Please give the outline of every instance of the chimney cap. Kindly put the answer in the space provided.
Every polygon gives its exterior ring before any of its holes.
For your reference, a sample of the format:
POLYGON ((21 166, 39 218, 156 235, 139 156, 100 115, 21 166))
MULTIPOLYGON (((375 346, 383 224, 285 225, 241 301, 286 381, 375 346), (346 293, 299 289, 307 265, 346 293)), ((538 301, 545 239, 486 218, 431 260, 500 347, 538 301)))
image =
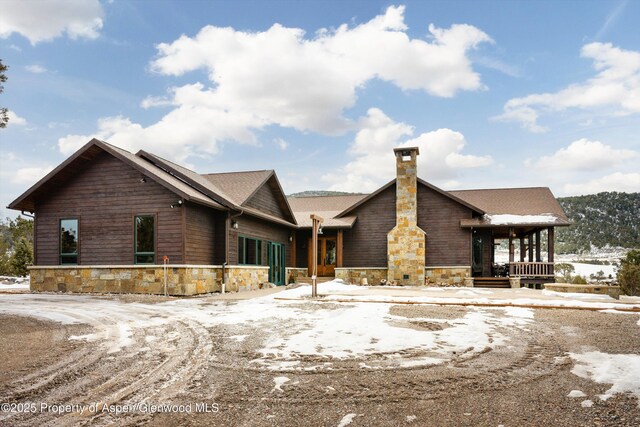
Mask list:
POLYGON ((394 148, 394 152, 397 156, 399 152, 401 156, 408 156, 412 154, 410 153, 415 151, 415 155, 419 155, 419 148, 417 147, 401 147, 397 148, 394 148))

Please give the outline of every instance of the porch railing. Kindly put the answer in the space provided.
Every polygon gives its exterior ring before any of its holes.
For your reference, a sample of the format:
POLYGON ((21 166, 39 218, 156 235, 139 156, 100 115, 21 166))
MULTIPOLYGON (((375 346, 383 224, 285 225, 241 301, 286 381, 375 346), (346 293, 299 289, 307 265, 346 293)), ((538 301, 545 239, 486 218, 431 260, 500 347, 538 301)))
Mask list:
POLYGON ((509 264, 509 276, 514 277, 554 277, 554 262, 514 262, 509 264))

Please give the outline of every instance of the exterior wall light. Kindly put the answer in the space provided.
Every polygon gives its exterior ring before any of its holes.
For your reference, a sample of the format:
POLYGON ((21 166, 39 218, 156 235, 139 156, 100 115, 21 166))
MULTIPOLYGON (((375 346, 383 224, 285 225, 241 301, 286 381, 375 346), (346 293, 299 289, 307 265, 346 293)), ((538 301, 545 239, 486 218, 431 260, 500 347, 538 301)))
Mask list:
POLYGON ((234 220, 234 221, 231 222, 231 226, 232 228, 237 230, 239 227, 239 226, 238 222, 234 220))
POLYGON ((178 207, 182 207, 183 203, 183 202, 181 199, 176 202, 170 205, 170 206, 172 209, 178 207))

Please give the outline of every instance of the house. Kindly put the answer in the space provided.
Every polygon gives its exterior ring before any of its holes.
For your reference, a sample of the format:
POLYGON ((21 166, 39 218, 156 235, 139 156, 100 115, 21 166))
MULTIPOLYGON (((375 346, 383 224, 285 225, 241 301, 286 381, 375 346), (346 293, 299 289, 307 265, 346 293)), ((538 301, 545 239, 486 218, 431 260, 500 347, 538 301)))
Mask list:
POLYGON ((471 278, 480 286, 484 280, 495 282, 494 249, 497 240, 509 239, 510 254, 509 275, 531 283, 543 282, 553 275, 553 228, 570 224, 548 188, 445 191, 417 178, 417 148, 396 148, 397 177, 371 194, 316 197, 286 197, 273 170, 206 174, 202 175, 146 151, 134 154, 94 138, 7 207, 35 214, 34 266, 30 267, 31 287, 34 291, 166 293, 176 295, 190 295, 217 291, 255 289, 266 283, 282 285, 293 279, 304 281, 315 261, 318 276, 337 277, 352 282, 380 283, 383 279, 399 284, 460 283, 471 278), (311 214, 323 219, 317 254, 311 253, 311 214), (541 231, 545 230, 550 252, 547 261, 541 261, 541 231), (520 242, 520 261, 514 260, 516 240, 520 242))

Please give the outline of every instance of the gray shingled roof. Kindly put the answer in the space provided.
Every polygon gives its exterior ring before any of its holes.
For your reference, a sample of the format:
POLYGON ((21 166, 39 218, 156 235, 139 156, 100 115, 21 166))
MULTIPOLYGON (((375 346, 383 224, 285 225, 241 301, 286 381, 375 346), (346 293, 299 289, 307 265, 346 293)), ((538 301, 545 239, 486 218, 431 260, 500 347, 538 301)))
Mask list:
POLYGON ((508 220, 507 216, 513 216, 514 225, 518 225, 518 216, 521 216, 520 225, 551 225, 555 226, 570 225, 569 221, 564 211, 548 187, 533 187, 528 188, 481 189, 473 190, 462 190, 450 191, 449 193, 485 211, 486 215, 477 219, 466 221, 464 226, 488 226, 500 220, 500 225, 504 225, 504 221, 508 220), (540 216, 540 221, 536 220, 535 216, 540 216), (554 217, 553 222, 548 217, 554 217))
POLYGON ((232 172, 224 173, 219 173, 203 174, 202 177, 213 184, 228 196, 233 202, 239 206, 243 205, 247 200, 274 172, 273 170, 261 170, 257 171, 232 172))
POLYGON ((347 216, 339 218, 335 218, 338 214, 368 196, 364 194, 357 195, 320 196, 304 197, 287 197, 300 228, 311 228, 312 226, 310 215, 315 214, 323 218, 323 227, 347 228, 351 228, 356 220, 356 216, 347 216))

